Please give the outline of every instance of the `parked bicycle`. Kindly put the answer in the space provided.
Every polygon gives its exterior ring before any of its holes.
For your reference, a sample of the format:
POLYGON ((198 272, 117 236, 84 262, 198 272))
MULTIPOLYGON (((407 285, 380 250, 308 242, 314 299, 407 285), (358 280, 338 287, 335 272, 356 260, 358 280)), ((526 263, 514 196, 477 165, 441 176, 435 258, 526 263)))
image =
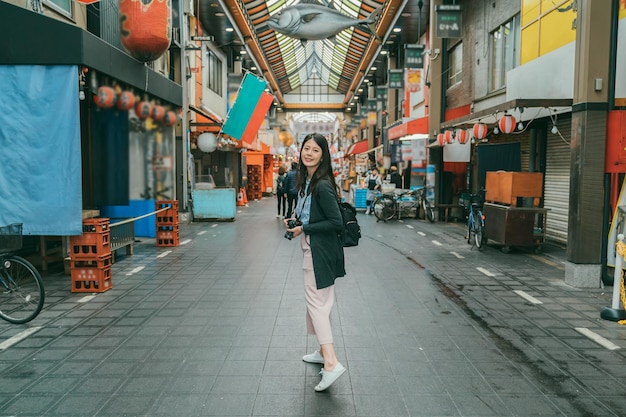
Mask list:
POLYGON ((431 222, 435 221, 434 210, 426 196, 424 188, 414 190, 407 190, 397 193, 384 193, 375 198, 372 204, 373 210, 378 221, 387 221, 396 217, 400 219, 403 217, 408 217, 419 218, 420 211, 424 211, 424 217, 431 222))
POLYGON ((487 240, 484 236, 484 215, 482 209, 483 209, 485 188, 481 188, 478 193, 472 194, 464 192, 459 195, 459 204, 463 206, 467 211, 467 233, 466 237, 469 245, 471 243, 480 249, 483 247, 487 240))
POLYGON ((35 318, 41 312, 45 299, 45 293, 42 279, 36 268, 27 260, 12 253, 22 248, 22 224, 18 224, 0 227, 0 317, 10 323, 21 324, 28 322, 35 318))

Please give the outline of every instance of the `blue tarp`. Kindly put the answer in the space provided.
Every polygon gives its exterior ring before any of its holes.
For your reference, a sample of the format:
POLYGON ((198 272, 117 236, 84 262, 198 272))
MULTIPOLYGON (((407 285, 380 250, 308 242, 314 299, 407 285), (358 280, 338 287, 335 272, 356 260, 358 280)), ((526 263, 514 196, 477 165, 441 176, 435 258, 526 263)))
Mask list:
POLYGON ((0 157, 0 226, 15 223, 23 223, 23 233, 34 235, 76 235, 82 232, 81 156, 78 87, 78 68, 74 66, 21 66, 0 66, 0 157))

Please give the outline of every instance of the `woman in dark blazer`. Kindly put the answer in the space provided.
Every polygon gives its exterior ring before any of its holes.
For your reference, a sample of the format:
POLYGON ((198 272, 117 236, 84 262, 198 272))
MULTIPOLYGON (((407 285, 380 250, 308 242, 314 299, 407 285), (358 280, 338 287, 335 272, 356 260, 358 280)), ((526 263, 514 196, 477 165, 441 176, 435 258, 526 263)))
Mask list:
POLYGON ((301 244, 303 252, 303 266, 306 308, 307 332, 316 336, 320 345, 320 349, 303 357, 304 362, 319 363, 324 365, 320 372, 322 380, 315 388, 316 392, 326 390, 339 376, 345 372, 345 368, 337 359, 335 352, 330 319, 330 315, 334 302, 334 287, 335 279, 345 275, 345 265, 343 247, 339 234, 344 227, 338 203, 340 192, 334 179, 329 149, 327 141, 321 134, 308 134, 302 144, 298 169, 298 201, 296 207, 296 219, 286 219, 285 224, 294 237, 302 235, 301 244), (289 220, 297 220, 300 224, 293 227, 289 226, 289 220))

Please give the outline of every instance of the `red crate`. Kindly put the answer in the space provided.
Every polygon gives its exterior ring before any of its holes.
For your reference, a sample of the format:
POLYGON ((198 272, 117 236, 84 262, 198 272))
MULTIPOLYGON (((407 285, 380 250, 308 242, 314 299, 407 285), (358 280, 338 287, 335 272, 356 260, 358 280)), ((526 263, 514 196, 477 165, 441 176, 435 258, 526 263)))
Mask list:
POLYGON ((84 233, 78 236, 70 236, 70 245, 81 245, 92 246, 90 245, 105 246, 110 245, 110 230, 105 232, 97 233, 84 233))
POLYGON ((163 232, 168 232, 172 233, 172 232, 178 235, 180 230, 180 226, 178 225, 164 225, 160 224, 156 226, 158 227, 156 231, 158 235, 159 234, 163 232))
POLYGON ((109 231, 109 227, 110 219, 108 218, 88 218, 83 220, 83 233, 100 233, 109 231))
POLYGON ((179 221, 178 212, 170 209, 156 214, 156 222, 157 226, 162 225, 178 225, 179 221))
POLYGON ((92 268, 103 269, 112 266, 112 255, 110 252, 109 254, 90 259, 74 259, 70 258, 70 268, 75 269, 92 268))
POLYGON ((110 266, 104 269, 90 268, 77 268, 71 270, 71 292, 95 292, 100 293, 112 289, 111 268, 110 266))
POLYGON ((98 258, 102 256, 109 255, 111 254, 111 249, 109 244, 103 245, 84 245, 70 245, 70 259, 85 259, 90 260, 98 258))
POLYGON ((161 201, 156 201, 156 210, 159 210, 165 208, 169 208, 178 211, 178 201, 174 200, 159 200, 161 201))
POLYGON ((169 232, 165 232, 160 235, 157 232, 156 245, 158 247, 176 247, 180 245, 179 237, 177 233, 176 234, 169 232))

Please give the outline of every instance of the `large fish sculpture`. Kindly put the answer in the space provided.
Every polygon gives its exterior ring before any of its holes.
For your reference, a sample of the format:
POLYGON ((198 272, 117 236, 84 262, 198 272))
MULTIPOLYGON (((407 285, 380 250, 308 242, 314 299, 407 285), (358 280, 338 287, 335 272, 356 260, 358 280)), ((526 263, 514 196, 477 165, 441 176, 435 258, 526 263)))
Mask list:
POLYGON ((350 27, 357 26, 367 27, 372 34, 378 39, 380 39, 375 30, 375 26, 382 12, 382 7, 376 9, 365 19, 356 19, 345 15, 330 7, 326 7, 318 4, 304 3, 300 3, 285 8, 270 17, 266 22, 270 28, 286 36, 298 39, 304 42, 308 40, 319 40, 331 38, 340 32, 350 27))

